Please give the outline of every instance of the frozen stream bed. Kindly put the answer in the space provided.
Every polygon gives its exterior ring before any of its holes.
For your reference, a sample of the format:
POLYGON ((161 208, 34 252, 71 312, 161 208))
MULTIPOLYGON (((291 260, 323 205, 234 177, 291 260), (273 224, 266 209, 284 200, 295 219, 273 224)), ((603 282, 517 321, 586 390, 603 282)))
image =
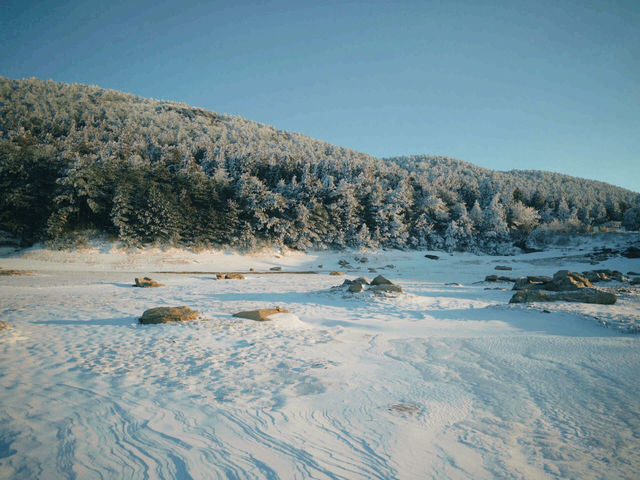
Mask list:
POLYGON ((640 468, 640 337, 601 325, 640 321, 640 287, 628 287, 615 306, 566 304, 508 305, 510 284, 480 282, 500 264, 514 268, 508 275, 551 274, 562 267, 578 271, 596 268, 640 271, 640 261, 614 257, 593 268, 579 259, 580 252, 561 250, 511 257, 487 257, 459 254, 429 261, 422 252, 370 252, 364 265, 354 260, 355 253, 270 253, 243 256, 226 253, 195 254, 178 251, 147 251, 136 255, 104 247, 71 253, 35 249, 0 258, 0 267, 33 270, 29 276, 0 276, 0 318, 13 326, 0 332, 0 478, 25 479, 263 478, 372 479, 459 478, 636 478, 640 468), (390 296, 350 295, 329 291, 345 279, 380 274, 401 285, 406 293, 390 296), (137 318, 149 307, 186 305, 201 312, 201 319, 184 324, 138 325, 137 318), (234 311, 277 306, 289 309, 293 315, 265 323, 231 317, 234 311), (274 275, 248 275, 246 280, 218 280, 210 273, 152 273, 162 272, 265 271, 278 264, 285 273, 274 275), (166 286, 149 289, 131 288, 134 276, 149 275, 166 286), (340 259, 351 261, 352 269, 337 267, 340 259), (346 277, 329 276, 329 271, 342 269, 346 277), (311 269, 318 274, 286 274, 311 269))

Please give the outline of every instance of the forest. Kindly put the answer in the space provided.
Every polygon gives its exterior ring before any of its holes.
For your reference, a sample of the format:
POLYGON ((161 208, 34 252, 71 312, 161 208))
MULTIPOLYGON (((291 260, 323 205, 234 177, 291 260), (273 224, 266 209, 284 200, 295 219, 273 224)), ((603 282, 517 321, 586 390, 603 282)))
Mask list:
POLYGON ((604 183, 544 171, 491 171, 455 159, 424 155, 381 159, 231 115, 220 114, 174 102, 148 99, 98 87, 36 80, 13 80, 0 77, 0 229, 18 238, 24 246, 42 241, 58 247, 85 236, 103 235, 133 247, 151 244, 182 246, 193 248, 230 247, 249 250, 265 246, 275 247, 337 249, 353 247, 430 249, 501 253, 551 232, 587 232, 615 221, 630 230, 640 229, 640 194, 604 183))

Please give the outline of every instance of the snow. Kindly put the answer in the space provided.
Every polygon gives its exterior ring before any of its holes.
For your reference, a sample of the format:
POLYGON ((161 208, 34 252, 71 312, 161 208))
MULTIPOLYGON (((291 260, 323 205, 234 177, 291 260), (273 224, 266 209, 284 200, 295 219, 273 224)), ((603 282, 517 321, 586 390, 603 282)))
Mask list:
POLYGON ((640 337, 617 330, 640 318, 640 288, 629 286, 614 306, 570 304, 508 305, 511 284, 481 282, 487 274, 502 273, 513 276, 595 268, 640 271, 640 260, 615 257, 591 267, 581 256, 586 252, 562 247, 541 253, 506 257, 398 251, 318 252, 263 251, 249 256, 231 252, 166 250, 127 251, 105 244, 70 252, 58 252, 39 247, 0 257, 0 268, 31 270, 33 275, 0 276, 0 318, 14 326, 0 332, 0 478, 365 478, 635 478, 640 468, 640 337), (406 294, 350 294, 330 289, 350 277, 383 275, 402 286, 406 294), (139 325, 137 319, 147 307, 186 305, 201 312, 199 320, 183 324, 139 325), (233 318, 234 311, 279 307, 289 310, 263 322, 233 318), (246 280, 216 280, 213 271, 268 271, 271 266, 283 266, 283 274, 246 274, 246 280), (131 288, 134 276, 148 275, 167 286, 147 289, 131 288), (329 275, 343 258, 356 267, 343 277, 329 275), (512 266, 512 272, 495 272, 497 264, 512 266), (367 256, 367 264, 356 263, 354 256, 367 256), (425 253, 440 255, 437 261, 424 258, 425 253))

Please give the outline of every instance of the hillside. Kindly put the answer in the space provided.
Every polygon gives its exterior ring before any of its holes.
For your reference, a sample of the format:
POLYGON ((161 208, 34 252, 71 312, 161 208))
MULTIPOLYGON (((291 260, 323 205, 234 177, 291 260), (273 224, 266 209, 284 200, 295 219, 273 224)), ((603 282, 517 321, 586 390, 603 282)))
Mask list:
POLYGON ((228 246, 251 248, 264 244, 302 249, 309 248, 377 247, 455 249, 495 252, 513 241, 523 241, 529 234, 546 230, 585 230, 615 219, 634 229, 640 225, 640 195, 618 187, 553 173, 528 171, 496 172, 444 157, 415 156, 381 160, 374 157, 238 117, 219 114, 173 102, 145 99, 99 87, 35 80, 0 79, 0 229, 17 236, 26 244, 43 239, 59 244, 84 232, 108 234, 130 245, 161 243, 189 246, 228 246))

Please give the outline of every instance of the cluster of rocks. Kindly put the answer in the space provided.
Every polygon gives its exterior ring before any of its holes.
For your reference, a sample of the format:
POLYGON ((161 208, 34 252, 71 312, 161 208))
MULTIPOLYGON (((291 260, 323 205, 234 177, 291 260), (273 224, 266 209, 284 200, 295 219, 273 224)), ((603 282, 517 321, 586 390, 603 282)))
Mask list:
POLYGON ((346 279, 341 285, 332 288, 345 291, 353 294, 365 291, 375 293, 402 293, 402 288, 398 285, 395 284, 381 275, 377 275, 370 283, 366 278, 362 277, 357 278, 353 280, 346 279))
MULTIPOLYGON (((517 278, 512 289, 516 291, 509 303, 547 302, 562 301, 610 305, 615 303, 617 299, 615 294, 595 289, 588 276, 566 270, 562 270, 555 273, 553 277, 543 276, 530 276, 517 278), (546 293, 548 292, 559 292, 557 293, 546 293)), ((592 277, 600 281, 607 276, 601 272, 604 277, 598 277, 592 272, 592 277)))
POLYGON ((244 280, 245 278, 243 274, 242 273, 234 272, 218 272, 220 273, 216 273, 216 279, 221 280, 244 280))
POLYGON ((135 278, 135 287, 144 288, 151 288, 165 286, 153 280, 149 277, 145 277, 143 278, 135 278))
POLYGON ((590 260, 592 264, 596 264, 600 262, 604 261, 610 258, 618 256, 622 256, 628 258, 640 258, 640 248, 635 246, 631 246, 623 250, 617 250, 605 247, 601 248, 594 249, 594 251, 586 255, 590 260))

